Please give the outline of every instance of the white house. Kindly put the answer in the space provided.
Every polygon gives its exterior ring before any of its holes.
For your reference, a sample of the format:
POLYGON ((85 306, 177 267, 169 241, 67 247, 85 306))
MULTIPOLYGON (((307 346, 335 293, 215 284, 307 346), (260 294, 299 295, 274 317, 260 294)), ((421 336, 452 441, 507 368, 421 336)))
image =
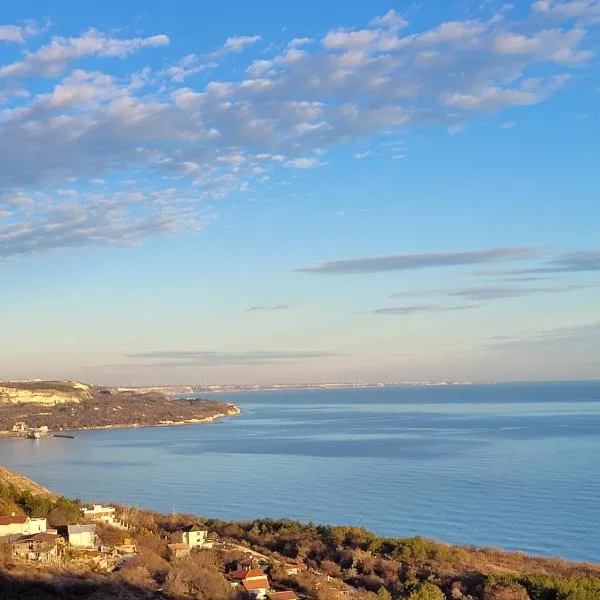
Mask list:
POLYGON ((24 535, 33 535, 38 533, 42 533, 47 531, 47 522, 46 518, 28 518, 25 524, 24 535))
POLYGON ((74 547, 90 549, 94 549, 96 546, 95 524, 79 524, 77 525, 68 525, 67 527, 69 544, 74 547))
POLYGON ((116 518, 116 509, 110 506, 94 505, 93 506, 81 509, 82 516, 87 521, 91 521, 104 523, 120 529, 126 529, 127 527, 124 523, 116 518))
POLYGON ((47 528, 47 522, 45 518, 32 518, 24 516, 17 516, 13 514, 12 516, 4 516, 0 517, 0 537, 8 535, 20 534, 21 535, 32 535, 39 533, 46 532, 47 528))
POLYGON ((243 580, 242 585, 245 590, 250 596, 256 600, 261 600, 265 598, 269 589, 269 582, 267 576, 263 574, 263 577, 252 578, 243 580))
POLYGON ((241 582, 243 589, 255 600, 263 600, 270 588, 268 577, 261 569, 242 569, 229 573, 229 577, 234 580, 241 582))
POLYGON ((197 525, 191 525, 184 529, 181 534, 182 542, 186 544, 191 548, 205 547, 207 544, 208 531, 204 529, 197 525))

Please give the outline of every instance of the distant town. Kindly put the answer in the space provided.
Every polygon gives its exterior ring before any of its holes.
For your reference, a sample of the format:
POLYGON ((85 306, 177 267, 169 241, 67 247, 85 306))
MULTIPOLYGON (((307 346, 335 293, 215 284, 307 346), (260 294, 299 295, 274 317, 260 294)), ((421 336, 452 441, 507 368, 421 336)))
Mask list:
POLYGON ((343 389, 389 388, 407 386, 415 387, 428 386, 441 386, 486 385, 498 383, 494 381, 388 381, 366 382, 359 381, 345 382, 336 382, 293 383, 249 384, 202 384, 142 386, 118 387, 117 391, 129 391, 146 392, 159 391, 163 393, 177 395, 211 393, 257 392, 278 391, 308 390, 343 389))

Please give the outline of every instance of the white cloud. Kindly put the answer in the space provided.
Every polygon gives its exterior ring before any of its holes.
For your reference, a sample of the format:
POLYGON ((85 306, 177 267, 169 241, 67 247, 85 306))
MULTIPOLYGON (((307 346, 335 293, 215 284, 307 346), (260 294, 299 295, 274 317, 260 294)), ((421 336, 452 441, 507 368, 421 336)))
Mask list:
POLYGON ((574 19, 589 23, 600 23, 600 0, 570 0, 564 1, 538 0, 532 3, 532 12, 540 14, 557 20, 574 19))
POLYGON ((302 157, 298 158, 292 159, 285 163, 286 166, 291 167, 297 169, 307 169, 316 167, 322 165, 323 163, 317 159, 313 157, 302 157))
POLYGON ((301 37, 299 38, 295 38, 290 41, 288 45, 288 47, 292 48, 296 48, 309 44, 313 42, 313 39, 308 37, 301 37))
POLYGON ((373 154, 371 150, 367 150, 363 152, 357 152, 353 154, 354 158, 358 160, 361 160, 366 158, 372 155, 373 154))
POLYGON ((201 57, 193 53, 183 57, 174 65, 164 70, 164 74, 165 74, 172 78, 174 82, 181 83, 188 77, 200 73, 209 69, 218 67, 218 63, 213 61, 201 62, 201 57))
POLYGON ((245 36, 229 37, 226 41, 224 45, 224 49, 228 51, 235 52, 241 52, 247 47, 255 44, 262 40, 261 36, 257 35, 251 36, 245 36))
POLYGON ((506 55, 534 55, 540 60, 550 61, 562 64, 572 64, 584 62, 590 59, 593 55, 592 50, 577 51, 573 50, 582 42, 586 32, 581 29, 573 29, 565 32, 558 30, 548 30, 542 31, 532 36, 528 36, 521 34, 505 33, 499 34, 494 38, 493 45, 494 52, 506 55))
POLYGON ((39 29, 33 22, 29 22, 24 25, 18 25, 12 24, 4 25, 0 25, 0 41, 16 43, 22 44, 26 42, 27 39, 39 34, 39 29))
POLYGON ((371 25, 378 27, 388 27, 391 29, 399 29, 408 25, 408 21, 403 17, 396 12, 395 10, 391 9, 385 15, 375 18, 371 21, 371 25))
POLYGON ((108 57, 117 57, 122 58, 144 47, 152 47, 163 46, 169 44, 169 38, 163 34, 142 38, 119 39, 109 37, 104 34, 93 29, 89 29, 83 36, 70 38, 54 37, 51 42, 25 57, 22 61, 15 62, 0 68, 0 77, 10 77, 14 78, 38 75, 49 77, 58 76, 71 61, 94 55, 108 57))

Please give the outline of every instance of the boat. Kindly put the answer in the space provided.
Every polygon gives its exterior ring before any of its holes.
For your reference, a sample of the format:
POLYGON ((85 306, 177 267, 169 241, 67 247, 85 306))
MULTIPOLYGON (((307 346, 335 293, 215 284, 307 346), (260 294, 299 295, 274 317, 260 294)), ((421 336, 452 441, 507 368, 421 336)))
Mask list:
POLYGON ((38 439, 41 437, 41 433, 40 432, 35 430, 32 430, 28 432, 26 437, 29 439, 38 439))

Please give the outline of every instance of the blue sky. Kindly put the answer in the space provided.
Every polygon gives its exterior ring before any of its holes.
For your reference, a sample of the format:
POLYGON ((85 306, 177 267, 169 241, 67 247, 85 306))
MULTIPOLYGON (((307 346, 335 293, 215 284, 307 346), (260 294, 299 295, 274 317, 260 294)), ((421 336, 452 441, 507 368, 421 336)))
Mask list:
POLYGON ((600 153, 599 1, 470 2, 250 2, 108 2, 95 6, 71 2, 20 2, 3 8, 0 28, 0 378, 71 378, 106 384, 253 383, 357 380, 500 380, 597 378, 600 374, 600 220, 598 157, 600 153))

